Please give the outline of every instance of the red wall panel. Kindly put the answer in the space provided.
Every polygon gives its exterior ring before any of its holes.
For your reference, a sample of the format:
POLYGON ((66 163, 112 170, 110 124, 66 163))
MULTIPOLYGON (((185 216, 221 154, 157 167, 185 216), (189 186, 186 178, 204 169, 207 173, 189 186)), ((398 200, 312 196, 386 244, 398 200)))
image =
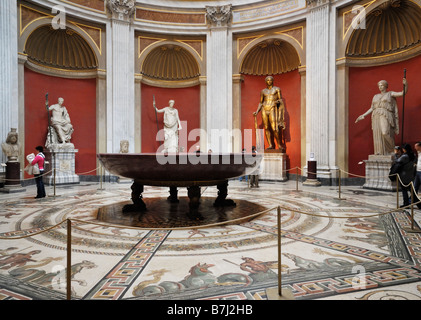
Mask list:
MULTIPOLYGON (((141 135, 142 153, 155 153, 159 146, 163 144, 163 136, 158 137, 161 141, 157 139, 157 132, 158 132, 156 116, 153 106, 153 96, 155 96, 156 105, 159 110, 168 106, 169 99, 176 101, 174 107, 178 110, 180 121, 187 121, 187 125, 182 125, 182 129, 179 133, 180 142, 183 135, 188 139, 188 135, 192 130, 200 128, 200 86, 196 86, 185 88, 160 88, 142 84, 142 97, 141 103, 142 107, 141 122, 141 135)), ((157 116, 159 130, 163 129, 163 113, 158 113, 157 116)), ((199 142, 199 136, 193 141, 188 141, 186 153, 195 143, 199 142)))
MULTIPOLYGON (((373 154, 373 138, 371 126, 371 115, 356 124, 355 121, 358 116, 362 114, 370 108, 372 99, 375 94, 379 93, 377 82, 381 80, 386 80, 389 85, 388 90, 398 92, 403 90, 402 80, 405 68, 407 70, 408 92, 405 97, 404 114, 404 143, 410 143, 412 147, 416 141, 421 140, 420 122, 421 98, 421 80, 420 76, 421 72, 421 56, 408 60, 383 66, 371 67, 352 67, 349 71, 349 173, 360 175, 365 175, 365 164, 358 164, 360 161, 368 159, 368 155, 373 154)), ((402 133, 402 115, 403 97, 397 98, 399 112, 400 134, 394 137, 396 145, 401 145, 402 133)))
MULTIPOLYGON (((301 78, 298 71, 293 71, 287 73, 274 76, 274 85, 280 87, 285 106, 285 114, 286 128, 284 132, 286 141, 286 151, 289 161, 287 168, 301 167, 301 78)), ((254 123, 254 118, 252 113, 257 110, 260 99, 260 93, 262 89, 266 88, 265 76, 258 76, 244 75, 241 92, 242 98, 241 123, 242 130, 255 128, 254 123)), ((260 111, 257 117, 259 128, 263 128, 261 113, 260 111)), ((253 132, 253 145, 255 145, 255 135, 253 132)), ((265 139, 266 148, 267 143, 265 139)))
POLYGON ((40 145, 45 146, 48 127, 48 118, 45 106, 45 94, 49 92, 49 105, 57 103, 59 97, 64 98, 64 105, 69 113, 74 130, 71 141, 78 150, 76 154, 75 168, 76 174, 84 174, 95 175, 96 171, 85 173, 96 168, 96 79, 72 79, 62 78, 44 75, 25 68, 25 156, 30 153, 36 153, 35 146, 40 145))

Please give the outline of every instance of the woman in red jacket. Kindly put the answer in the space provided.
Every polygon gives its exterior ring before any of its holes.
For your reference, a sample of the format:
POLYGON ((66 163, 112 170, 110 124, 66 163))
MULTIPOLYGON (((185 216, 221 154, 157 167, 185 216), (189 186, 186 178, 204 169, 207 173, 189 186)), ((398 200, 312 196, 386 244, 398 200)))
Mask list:
POLYGON ((34 174, 37 188, 37 196, 34 198, 43 198, 46 196, 44 184, 42 178, 43 180, 44 167, 45 157, 43 153, 43 148, 42 146, 38 146, 35 148, 38 152, 31 164, 32 165, 38 164, 39 169, 40 173, 38 174, 34 174))

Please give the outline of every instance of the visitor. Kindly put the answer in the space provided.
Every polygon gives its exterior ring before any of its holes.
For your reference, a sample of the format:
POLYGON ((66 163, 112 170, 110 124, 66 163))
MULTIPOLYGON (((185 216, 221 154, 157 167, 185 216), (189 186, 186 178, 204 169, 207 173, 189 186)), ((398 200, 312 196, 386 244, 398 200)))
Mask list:
MULTIPOLYGON (((254 187, 258 188, 259 186, 259 174, 258 174, 260 170, 260 166, 258 164, 257 167, 250 175, 250 187, 254 187)), ((252 152, 255 156, 257 153, 257 151, 255 146, 252 146, 252 152)))
MULTIPOLYGON (((418 193, 421 183, 421 141, 419 141, 415 143, 415 149, 417 153, 417 158, 416 171, 414 181, 414 191, 415 197, 416 197, 414 202, 416 202, 420 201, 420 197, 418 197, 418 193)), ((421 203, 420 203, 416 205, 420 210, 421 208, 421 203)))
POLYGON ((402 147, 402 154, 396 162, 399 164, 398 174, 400 179, 399 183, 402 193, 404 203, 400 207, 407 207, 410 203, 408 193, 411 187, 410 183, 414 180, 414 166, 415 156, 411 147, 409 144, 404 144, 402 147))
POLYGON ((39 173, 35 173, 34 175, 36 183, 37 189, 37 196, 34 198, 44 198, 46 195, 43 180, 45 156, 43 153, 43 148, 42 146, 38 146, 35 148, 38 152, 31 164, 33 167, 36 163, 37 164, 39 168, 39 173))
MULTIPOLYGON (((243 179, 247 182, 248 182, 248 175, 243 175, 245 176, 240 176, 239 179, 240 183, 243 179)), ((242 150, 242 154, 245 154, 246 150, 244 147, 242 150)))

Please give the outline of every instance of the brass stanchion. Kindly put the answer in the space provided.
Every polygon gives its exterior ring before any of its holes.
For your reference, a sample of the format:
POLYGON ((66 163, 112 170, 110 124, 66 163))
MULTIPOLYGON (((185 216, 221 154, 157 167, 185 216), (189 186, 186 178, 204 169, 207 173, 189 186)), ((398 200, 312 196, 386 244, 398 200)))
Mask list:
POLYGON ((53 194, 55 198, 56 195, 56 169, 54 166, 53 175, 53 192, 54 190, 53 194))
POLYGON ((336 198, 334 199, 341 200, 347 200, 343 198, 341 198, 341 171, 342 170, 338 169, 338 183, 339 191, 338 189, 339 194, 338 198, 336 198))
POLYGON ((282 279, 281 270, 282 272, 281 261, 282 254, 281 245, 281 210, 279 206, 278 205, 277 212, 277 230, 278 238, 277 236, 278 242, 278 293, 281 297, 282 295, 282 279))
POLYGON ((396 177, 396 199, 397 197, 396 202, 397 200, 396 206, 397 204, 396 208, 399 209, 399 178, 397 174, 396 177))
POLYGON ((299 192, 301 192, 301 190, 298 190, 299 184, 299 169, 301 168, 297 167, 296 168, 296 190, 294 191, 299 192))
POLYGON ((72 249, 71 244, 72 240, 71 233, 71 220, 67 218, 67 259, 66 278, 66 284, 67 282, 66 288, 66 292, 67 300, 71 300, 71 251, 72 249))
POLYGON ((104 190, 103 187, 103 168, 101 164, 100 167, 100 188, 97 190, 104 190))
POLYGON ((290 289, 282 289, 282 270, 281 257, 282 253, 281 244, 281 209, 279 205, 277 208, 277 222, 278 256, 278 288, 271 288, 266 290, 267 298, 270 300, 293 300, 294 296, 290 289))

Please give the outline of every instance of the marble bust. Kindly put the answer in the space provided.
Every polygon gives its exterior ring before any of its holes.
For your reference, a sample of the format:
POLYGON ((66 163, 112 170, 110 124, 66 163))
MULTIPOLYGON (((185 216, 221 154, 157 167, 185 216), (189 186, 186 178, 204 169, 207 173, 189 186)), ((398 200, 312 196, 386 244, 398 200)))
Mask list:
POLYGON ((4 153, 7 157, 9 162, 17 162, 20 154, 20 145, 18 141, 18 134, 16 130, 16 128, 11 128, 11 130, 8 134, 5 142, 2 143, 2 149, 4 153))

